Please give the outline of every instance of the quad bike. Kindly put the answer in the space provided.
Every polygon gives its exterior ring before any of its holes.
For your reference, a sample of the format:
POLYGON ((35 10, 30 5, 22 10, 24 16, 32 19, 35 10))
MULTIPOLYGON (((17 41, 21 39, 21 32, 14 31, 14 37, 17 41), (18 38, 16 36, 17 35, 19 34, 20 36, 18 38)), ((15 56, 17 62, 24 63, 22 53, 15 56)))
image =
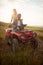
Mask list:
POLYGON ((32 44, 34 49, 38 46, 37 37, 37 33, 31 30, 25 30, 24 27, 26 25, 23 25, 23 28, 17 31, 18 32, 13 32, 11 28, 11 30, 7 30, 6 33, 6 39, 8 44, 11 45, 13 51, 17 48, 18 48, 20 44, 25 44, 23 45, 27 44, 27 46, 29 42, 32 44))

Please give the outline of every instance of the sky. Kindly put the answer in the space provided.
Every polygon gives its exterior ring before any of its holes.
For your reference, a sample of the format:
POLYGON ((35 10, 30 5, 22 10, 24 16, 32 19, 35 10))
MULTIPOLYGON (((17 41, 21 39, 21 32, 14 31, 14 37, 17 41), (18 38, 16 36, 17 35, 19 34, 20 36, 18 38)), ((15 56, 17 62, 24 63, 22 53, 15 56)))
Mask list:
POLYGON ((21 13, 23 21, 24 24, 28 24, 30 26, 43 26, 43 0, 0 0, 0 21, 9 22, 10 22, 12 13, 12 9, 16 8, 14 9, 16 9, 18 13, 21 13))

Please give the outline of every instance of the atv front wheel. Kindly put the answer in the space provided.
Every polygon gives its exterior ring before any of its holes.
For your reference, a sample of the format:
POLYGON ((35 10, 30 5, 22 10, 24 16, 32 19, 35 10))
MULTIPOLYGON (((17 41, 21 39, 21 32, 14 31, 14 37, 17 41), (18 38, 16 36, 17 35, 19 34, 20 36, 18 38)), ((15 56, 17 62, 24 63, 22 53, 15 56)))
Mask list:
POLYGON ((11 39, 12 41, 11 37, 7 37, 6 35, 5 39, 7 44, 10 45, 11 45, 12 42, 11 39))
POLYGON ((17 50, 18 46, 18 40, 14 38, 12 41, 12 51, 16 52, 15 51, 17 50))

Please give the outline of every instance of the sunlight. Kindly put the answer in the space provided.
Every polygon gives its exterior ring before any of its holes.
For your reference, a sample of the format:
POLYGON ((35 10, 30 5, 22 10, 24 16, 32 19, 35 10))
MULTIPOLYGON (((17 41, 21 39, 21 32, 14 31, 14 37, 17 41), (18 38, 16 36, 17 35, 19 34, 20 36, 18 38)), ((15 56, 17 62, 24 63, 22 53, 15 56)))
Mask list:
POLYGON ((33 26, 31 25, 36 26, 36 25, 39 26, 40 24, 43 25, 42 19, 43 19, 42 13, 43 14, 42 12, 41 14, 41 9, 39 8, 35 5, 36 6, 32 5, 26 5, 22 3, 16 2, 12 3, 9 3, 4 7, 1 9, 0 10, 1 11, 0 14, 0 20, 6 22, 10 22, 11 20, 12 13, 12 9, 15 8, 17 11, 17 13, 21 13, 22 15, 23 23, 27 24, 33 26), (41 21, 41 22, 40 23, 40 21, 41 21))

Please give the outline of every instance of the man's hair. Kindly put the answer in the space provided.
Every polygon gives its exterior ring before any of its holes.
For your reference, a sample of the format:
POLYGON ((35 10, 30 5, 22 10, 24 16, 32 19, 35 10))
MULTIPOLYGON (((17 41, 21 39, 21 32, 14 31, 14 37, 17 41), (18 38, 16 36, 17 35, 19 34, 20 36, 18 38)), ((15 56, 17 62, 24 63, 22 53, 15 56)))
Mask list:
POLYGON ((21 14, 18 14, 18 16, 21 16, 21 14))

